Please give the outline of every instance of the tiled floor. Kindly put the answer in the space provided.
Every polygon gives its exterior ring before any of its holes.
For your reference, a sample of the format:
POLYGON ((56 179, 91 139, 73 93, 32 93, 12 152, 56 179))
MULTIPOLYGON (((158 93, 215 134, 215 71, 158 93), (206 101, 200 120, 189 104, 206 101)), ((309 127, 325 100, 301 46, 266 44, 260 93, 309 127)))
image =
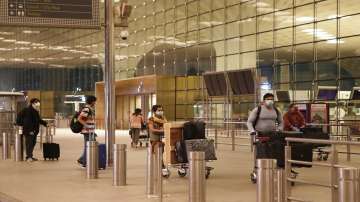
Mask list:
MULTIPOLYGON (((145 193, 146 149, 128 149, 128 185, 125 187, 112 187, 112 170, 110 169, 99 171, 99 179, 89 180, 85 179, 85 169, 80 168, 75 162, 81 151, 82 144, 82 136, 70 134, 68 130, 59 130, 54 141, 61 144, 61 157, 59 161, 40 161, 31 163, 23 162, 17 163, 12 160, 0 161, 0 192, 24 202, 107 202, 126 201, 131 202, 158 201, 158 199, 148 199, 145 193)), ((207 202, 256 202, 256 186, 249 181, 249 174, 252 169, 252 156, 248 148, 239 148, 233 153, 230 146, 221 146, 218 151, 217 155, 219 160, 210 164, 215 168, 210 178, 207 181, 207 202)), ((178 177, 175 169, 172 169, 172 176, 168 179, 164 180, 164 192, 165 196, 163 201, 170 202, 182 202, 187 201, 187 177, 183 178, 178 177)), ((304 185, 297 184, 293 189, 293 195, 315 202, 330 202, 330 191, 327 189, 304 185)), ((310 169, 299 169, 302 179, 312 180, 319 182, 327 183, 329 178, 329 173, 328 169, 315 167, 310 169)), ((117 143, 125 143, 129 144, 129 138, 124 134, 117 134, 117 143)), ((36 148, 36 156, 41 157, 41 151, 39 147, 36 148)), ((104 142, 104 135, 99 135, 98 141, 104 142)), ((355 165, 359 166, 359 157, 354 161, 355 165)), ((0 202, 7 202, 7 200, 2 199, 0 194, 0 202)))

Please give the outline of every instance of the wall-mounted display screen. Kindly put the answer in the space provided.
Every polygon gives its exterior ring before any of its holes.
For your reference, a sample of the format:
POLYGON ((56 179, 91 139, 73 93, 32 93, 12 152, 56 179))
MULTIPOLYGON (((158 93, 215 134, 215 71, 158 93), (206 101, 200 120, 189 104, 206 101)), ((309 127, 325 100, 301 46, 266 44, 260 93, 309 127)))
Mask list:
POLYGON ((320 86, 318 87, 317 96, 317 100, 335 100, 337 95, 337 91, 338 92, 336 87, 334 86, 320 86))
POLYGON ((238 71, 233 71, 227 72, 231 88, 232 91, 234 95, 240 95, 253 94, 255 93, 254 80, 253 75, 251 70, 242 70, 238 71))
POLYGON ((226 93, 227 87, 226 83, 225 76, 224 72, 218 72, 220 73, 216 73, 204 74, 204 79, 207 90, 209 96, 224 96, 228 93, 226 93))

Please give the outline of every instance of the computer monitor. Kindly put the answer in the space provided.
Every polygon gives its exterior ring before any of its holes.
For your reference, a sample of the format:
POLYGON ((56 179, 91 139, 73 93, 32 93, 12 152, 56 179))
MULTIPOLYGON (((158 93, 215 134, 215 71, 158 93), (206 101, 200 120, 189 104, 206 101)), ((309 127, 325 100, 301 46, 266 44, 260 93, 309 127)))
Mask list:
POLYGON ((360 87, 354 87, 351 93, 350 99, 351 98, 353 100, 360 100, 360 87))
POLYGON ((318 86, 317 94, 316 98, 318 99, 316 100, 335 100, 337 95, 338 91, 336 87, 337 86, 318 86))
POLYGON ((290 97, 290 93, 291 92, 282 90, 278 90, 276 91, 277 101, 282 102, 289 102, 291 101, 290 97))

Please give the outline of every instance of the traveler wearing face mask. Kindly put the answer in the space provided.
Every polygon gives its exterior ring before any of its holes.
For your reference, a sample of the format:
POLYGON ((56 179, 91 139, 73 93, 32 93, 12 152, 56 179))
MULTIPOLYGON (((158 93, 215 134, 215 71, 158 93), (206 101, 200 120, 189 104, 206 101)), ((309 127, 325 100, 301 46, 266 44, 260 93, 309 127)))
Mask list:
POLYGON ((249 131, 251 135, 255 135, 257 131, 258 132, 264 132, 281 131, 283 127, 282 118, 282 116, 278 109, 274 106, 274 95, 270 93, 268 93, 263 96, 263 101, 261 105, 252 110, 248 118, 247 124, 248 128, 249 131))
POLYGON ((161 105, 154 105, 152 108, 152 116, 149 118, 148 123, 149 130, 150 136, 150 141, 153 146, 158 143, 161 142, 161 138, 163 137, 164 133, 164 123, 168 122, 167 121, 163 113, 163 109, 161 105))
POLYGON ((25 108, 19 113, 21 117, 23 129, 23 135, 25 136, 26 150, 26 161, 29 162, 36 161, 39 160, 33 157, 33 152, 36 142, 37 136, 39 132, 40 124, 46 126, 47 128, 47 122, 41 119, 39 111, 40 111, 40 100, 36 98, 34 98, 30 100, 30 105, 26 108, 25 108))
POLYGON ((300 131, 300 129, 305 127, 305 121, 304 117, 301 112, 300 112, 295 104, 291 104, 287 113, 286 112, 283 118, 284 122, 284 130, 287 131, 300 131))

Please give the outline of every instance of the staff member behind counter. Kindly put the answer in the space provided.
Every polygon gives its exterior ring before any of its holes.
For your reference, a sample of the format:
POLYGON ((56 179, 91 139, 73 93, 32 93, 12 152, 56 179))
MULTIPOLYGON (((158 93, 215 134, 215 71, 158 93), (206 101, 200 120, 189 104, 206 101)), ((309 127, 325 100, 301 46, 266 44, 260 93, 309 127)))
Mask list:
POLYGON ((295 104, 290 104, 288 110, 289 111, 285 113, 283 117, 284 126, 284 130, 287 131, 300 131, 300 129, 305 127, 305 119, 301 112, 300 112, 295 104))

